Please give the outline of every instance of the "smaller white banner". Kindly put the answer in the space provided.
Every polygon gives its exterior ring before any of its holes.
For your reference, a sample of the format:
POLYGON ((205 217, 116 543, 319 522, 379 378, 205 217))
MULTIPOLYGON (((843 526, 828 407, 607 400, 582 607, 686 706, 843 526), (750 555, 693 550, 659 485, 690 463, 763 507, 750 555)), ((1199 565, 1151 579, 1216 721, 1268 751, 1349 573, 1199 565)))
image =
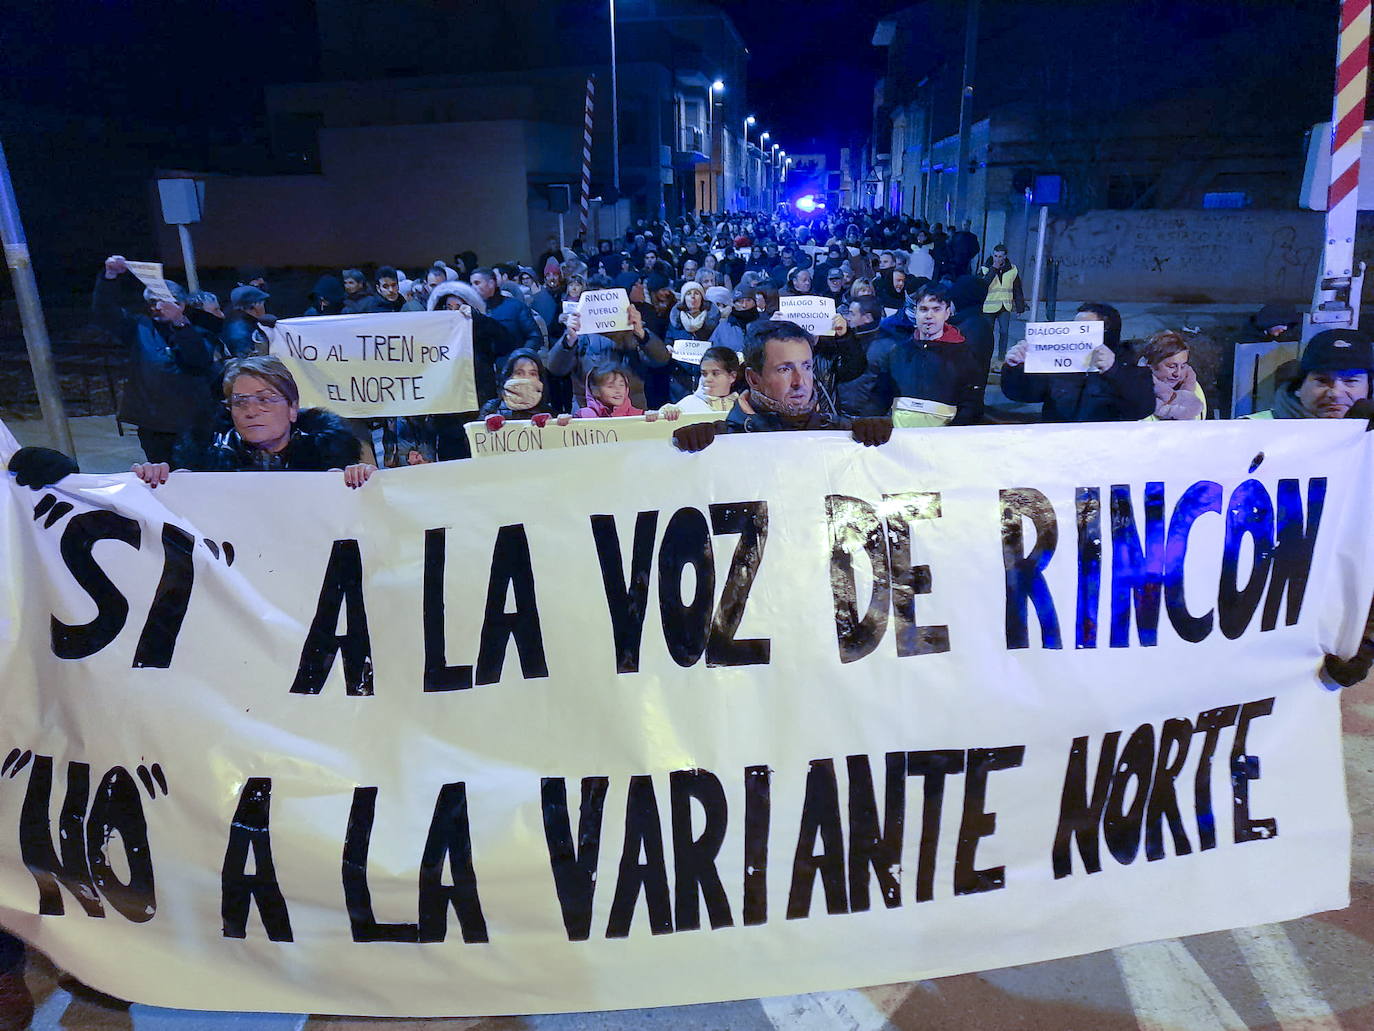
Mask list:
POLYGON ((553 418, 541 427, 530 421, 507 421, 499 430, 489 430, 483 420, 465 423, 465 429, 474 457, 650 440, 667 440, 676 427, 699 422, 722 421, 721 412, 681 414, 676 420, 670 421, 660 416, 652 421, 640 416, 588 419, 573 419, 564 427, 553 418))
POLYGON ((835 305, 832 298, 817 296, 779 297, 779 317, 783 320, 793 322, 817 336, 834 336, 833 322, 835 315, 835 305))
POLYGON ((281 320, 268 331, 271 353, 281 358, 297 381, 303 407, 322 406, 345 418, 370 418, 469 412, 479 408, 474 379, 471 314, 462 310, 301 317, 281 320))
POLYGON ((579 314, 579 308, 580 306, 578 301, 562 301, 562 315, 568 315, 579 314))
POLYGON ((1090 359, 1092 350, 1103 343, 1104 322, 1096 321, 1067 321, 1062 322, 1028 323, 1026 340, 1028 347, 1024 368, 1027 373, 1091 372, 1090 359))
POLYGON ((628 317, 629 301, 626 290, 616 289, 583 292, 580 299, 581 332, 602 334, 630 329, 628 317))
POLYGON ((153 295, 157 300, 166 301, 175 301, 165 281, 163 264, 158 262, 136 261, 126 259, 125 263, 129 270, 153 295))

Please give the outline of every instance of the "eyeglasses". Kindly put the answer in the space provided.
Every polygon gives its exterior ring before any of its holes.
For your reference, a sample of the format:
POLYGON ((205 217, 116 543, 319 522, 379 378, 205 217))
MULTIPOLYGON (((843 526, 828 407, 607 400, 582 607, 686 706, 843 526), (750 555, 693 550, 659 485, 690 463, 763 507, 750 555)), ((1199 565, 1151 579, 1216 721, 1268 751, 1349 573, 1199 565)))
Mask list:
POLYGON ((271 408, 287 403, 287 398, 279 394, 273 393, 266 394, 234 394, 229 397, 227 403, 234 410, 245 410, 258 407, 271 408))

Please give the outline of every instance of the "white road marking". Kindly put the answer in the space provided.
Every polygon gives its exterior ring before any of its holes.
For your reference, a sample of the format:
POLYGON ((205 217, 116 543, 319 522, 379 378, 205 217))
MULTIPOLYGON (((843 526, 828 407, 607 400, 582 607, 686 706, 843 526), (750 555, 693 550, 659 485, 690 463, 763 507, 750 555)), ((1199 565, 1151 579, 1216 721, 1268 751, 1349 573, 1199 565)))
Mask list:
POLYGON ((30 1026, 32 1031, 62 1031, 62 1019, 72 998, 70 993, 57 987, 42 1003, 37 1006, 30 1026))
POLYGON ((1121 975, 1141 1031, 1246 1031, 1246 1025, 1197 961, 1178 939, 1147 943, 1114 950, 1113 955, 1121 975))
POLYGON ((882 1031, 890 1026, 887 1019, 862 992, 850 990, 760 999, 765 1015, 778 1031, 882 1031))
POLYGON ((1340 1031, 1341 1026, 1331 1006, 1324 999, 1282 925, 1272 924, 1258 927, 1235 929, 1231 933, 1282 1031, 1340 1031))

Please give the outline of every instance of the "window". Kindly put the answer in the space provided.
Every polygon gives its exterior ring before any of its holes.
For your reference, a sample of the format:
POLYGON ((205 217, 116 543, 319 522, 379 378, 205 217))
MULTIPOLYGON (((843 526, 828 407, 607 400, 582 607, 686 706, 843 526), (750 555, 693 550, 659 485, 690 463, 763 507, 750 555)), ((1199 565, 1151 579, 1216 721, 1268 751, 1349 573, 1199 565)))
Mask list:
POLYGON ((1107 209, 1122 210, 1152 208, 1156 182, 1153 176, 1126 173, 1109 176, 1107 187, 1107 209))
POLYGON ((1243 209, 1250 206, 1250 200, 1248 194, 1243 191, 1228 191, 1224 192, 1210 192, 1203 195, 1202 205, 1203 209, 1243 209))
POLYGON ((1033 203, 1047 205, 1058 204, 1062 202, 1063 196, 1063 180, 1061 175, 1035 175, 1033 185, 1033 203))

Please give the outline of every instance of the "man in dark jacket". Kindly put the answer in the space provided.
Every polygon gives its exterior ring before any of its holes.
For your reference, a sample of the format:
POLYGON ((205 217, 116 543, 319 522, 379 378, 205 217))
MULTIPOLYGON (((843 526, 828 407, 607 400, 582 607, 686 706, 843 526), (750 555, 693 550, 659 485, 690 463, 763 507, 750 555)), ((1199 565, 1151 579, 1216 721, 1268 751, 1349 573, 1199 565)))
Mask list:
POLYGON ((383 266, 376 271, 375 292, 370 294, 353 309, 360 313, 395 312, 401 311, 405 303, 405 299, 401 294, 399 287, 399 275, 395 267, 383 266))
POLYGON ((127 378, 118 408, 120 421, 136 426, 140 443, 150 463, 167 461, 178 435, 213 418, 217 410, 214 342, 208 333, 193 326, 186 314, 185 291, 177 284, 167 283, 173 301, 155 300, 150 289, 143 291, 147 314, 135 314, 121 308, 121 277, 129 273, 123 256, 107 257, 103 272, 97 278, 93 298, 93 321, 115 335, 127 350, 127 378))
MULTIPOLYGON (((865 356, 866 367, 859 376, 839 385, 837 391, 837 402, 841 412, 853 416, 881 414, 873 398, 873 390, 878 376, 872 362, 874 348, 881 339, 879 325, 883 315, 882 306, 873 295, 853 299, 847 306, 847 319, 855 347, 865 356)), ((846 310, 844 305, 839 310, 846 310)))
POLYGON ((908 335, 884 329, 881 337, 870 350, 870 364, 874 372, 873 402, 879 411, 890 411, 894 423, 900 427, 927 427, 971 424, 980 416, 987 371, 957 328, 948 323, 953 309, 948 295, 934 286, 923 287, 911 298, 915 303, 915 329, 908 335))
POLYGON ((892 422, 882 418, 850 419, 836 413, 828 398, 817 388, 814 377, 814 341, 808 332, 792 322, 771 321, 749 336, 745 354, 745 376, 749 388, 742 393, 724 422, 697 423, 674 430, 674 444, 683 451, 700 451, 709 445, 718 433, 744 433, 795 430, 842 430, 851 432, 855 440, 868 446, 883 444, 891 438, 892 422))
POLYGON ((518 347, 527 347, 536 351, 544 349, 544 340, 528 306, 522 298, 514 297, 500 289, 493 269, 483 267, 473 271, 469 280, 487 306, 486 314, 506 328, 514 341, 511 351, 518 347))
MULTIPOLYGON (((947 291, 954 308, 949 321, 962 335, 985 373, 990 370, 995 350, 995 332, 992 320, 982 311, 987 292, 987 285, 979 276, 966 275, 958 278, 947 291)), ((981 421, 984 413, 984 391, 980 388, 971 422, 976 423, 981 421)))
POLYGON ((275 317, 266 312, 266 302, 271 295, 253 286, 242 285, 235 288, 230 295, 231 310, 226 317, 220 339, 230 357, 239 357, 254 353, 267 353, 270 344, 263 329, 272 327, 276 321, 275 317))
POLYGON ((1115 307, 1090 301, 1078 309, 1077 320, 1104 322, 1104 342, 1091 353, 1094 372, 1027 374, 1024 368, 1027 346, 1024 341, 1011 349, 1001 370, 1001 389, 1010 400, 1042 404, 1041 421, 1049 423, 1073 423, 1141 420, 1153 414, 1156 407, 1151 368, 1140 363, 1130 346, 1121 341, 1121 317, 1115 307))

